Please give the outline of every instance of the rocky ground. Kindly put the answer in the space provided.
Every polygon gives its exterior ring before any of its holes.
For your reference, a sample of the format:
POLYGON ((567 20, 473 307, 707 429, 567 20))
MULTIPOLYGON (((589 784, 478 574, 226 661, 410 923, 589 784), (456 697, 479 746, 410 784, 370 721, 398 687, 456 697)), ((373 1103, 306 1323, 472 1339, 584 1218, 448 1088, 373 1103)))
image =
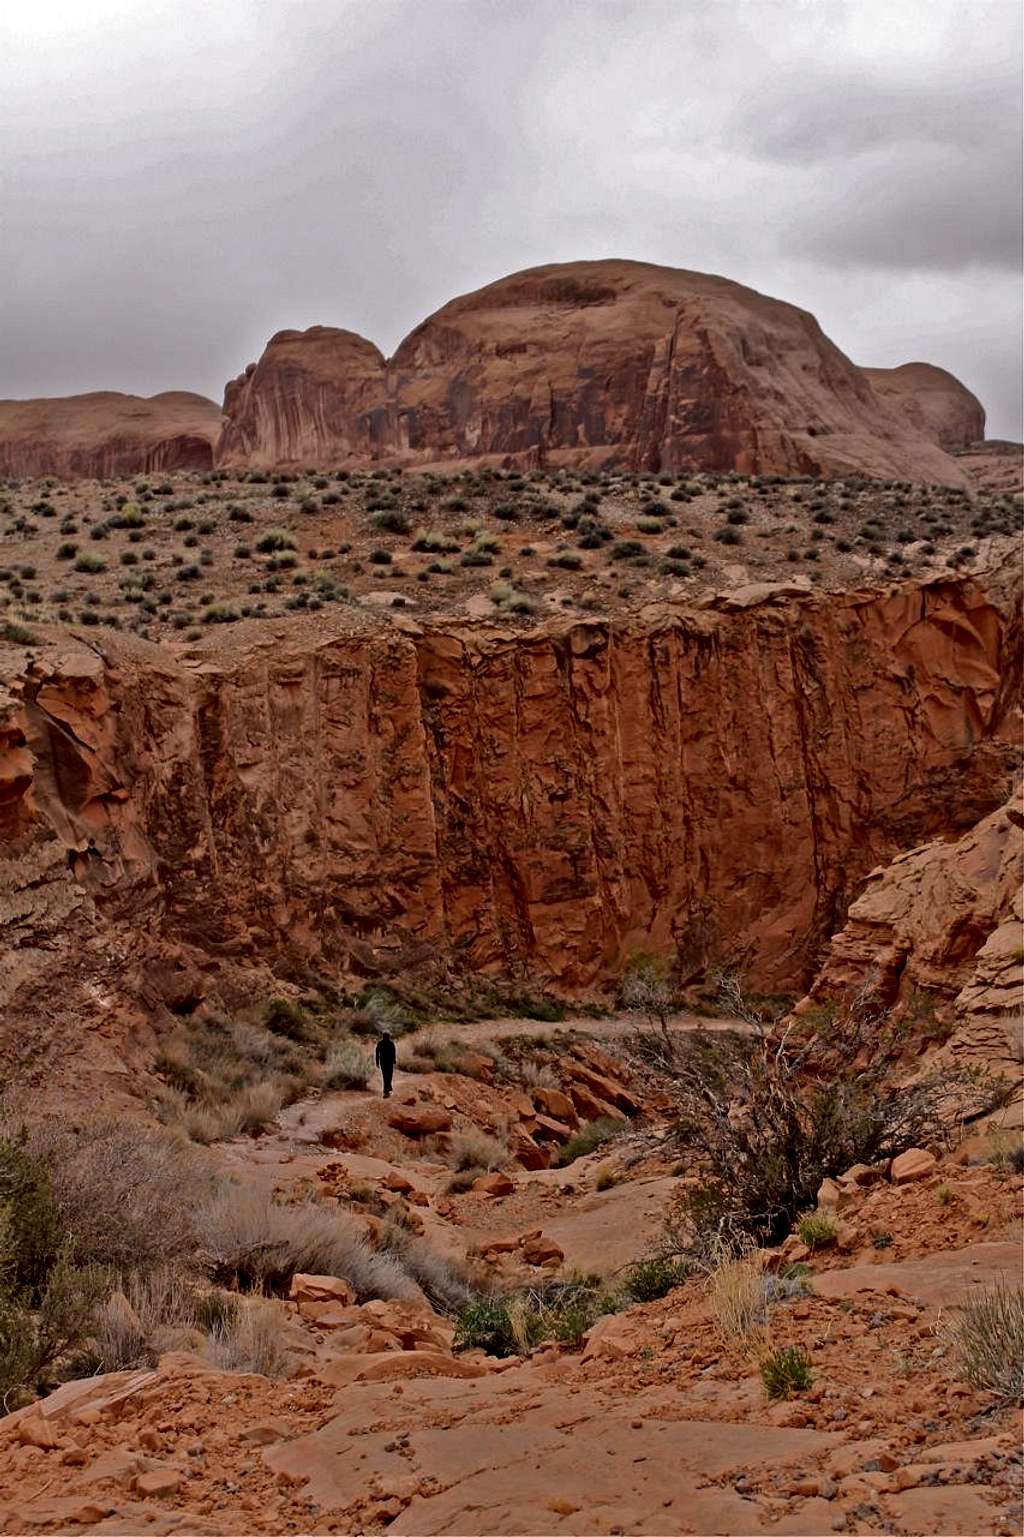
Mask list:
MULTIPOLYGON (((454 1325, 423 1301, 357 1303, 342 1279, 298 1276, 277 1308, 286 1357, 284 1379, 214 1370, 196 1349, 170 1350, 155 1367, 72 1382, 0 1423, 0 1529, 6 1532, 179 1533, 307 1532, 480 1533, 1004 1533, 1020 1529, 1022 1488, 1018 1414, 959 1380, 947 1325, 976 1289, 1020 1275, 1022 1179, 999 1154, 1001 1132, 988 1127, 950 1152, 920 1150, 879 1169, 859 1169, 821 1189, 819 1205, 834 1216, 835 1235, 811 1249, 796 1235, 755 1260, 769 1278, 796 1263, 800 1280, 776 1286, 768 1313, 746 1332, 728 1332, 712 1279, 696 1273, 662 1297, 601 1317, 581 1339, 501 1358, 453 1348, 454 1325), (766 1349, 799 1344, 811 1359, 811 1385, 788 1401, 769 1402, 757 1366, 766 1349)), ((387 1216, 502 1281, 530 1285, 582 1270, 610 1278, 657 1243, 677 1179, 666 1097, 634 1058, 621 1020, 579 1021, 546 1030, 547 1082, 515 1088, 498 1078, 481 1042, 513 1053, 520 1021, 455 1028, 434 1044, 464 1052, 463 1071, 399 1072, 390 1102, 371 1089, 325 1094, 292 1105, 266 1134, 214 1145, 209 1155, 235 1177, 352 1209, 371 1233, 387 1216), (499 1169, 453 1189, 450 1138, 472 1131, 505 1133, 511 1153, 499 1169), (620 1128, 610 1141, 561 1168, 553 1158, 583 1116, 597 1109, 620 1128)), ((703 1029, 701 1021, 678 1018, 671 1030, 703 1029)))
POLYGON ((830 590, 971 569, 1004 551, 1021 525, 1019 487, 1008 484, 968 491, 912 483, 732 475, 638 476, 573 472, 519 474, 494 469, 442 475, 393 471, 287 474, 223 470, 100 482, 12 481, 0 489, 0 617, 15 629, 37 623, 116 627, 174 644, 213 638, 218 626, 305 615, 366 624, 383 609, 497 620, 524 628, 562 612, 613 614, 656 601, 693 602, 716 592, 771 581, 830 590))

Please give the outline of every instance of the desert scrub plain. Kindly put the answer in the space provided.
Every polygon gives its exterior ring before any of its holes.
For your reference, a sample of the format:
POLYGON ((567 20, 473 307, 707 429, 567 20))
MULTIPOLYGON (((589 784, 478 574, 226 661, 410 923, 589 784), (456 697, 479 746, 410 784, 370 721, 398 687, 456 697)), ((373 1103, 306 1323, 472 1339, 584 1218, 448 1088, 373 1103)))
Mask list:
POLYGON ((966 570, 1021 529, 1021 497, 1010 492, 883 482, 726 474, 689 476, 471 470, 440 474, 379 470, 368 472, 207 472, 106 482, 14 481, 0 487, 0 615, 13 627, 39 622, 120 627, 152 639, 196 640, 212 627, 295 614, 393 608, 424 614, 455 613, 523 627, 567 609, 607 614, 659 600, 697 600, 708 592, 760 581, 795 581, 827 590, 966 570))

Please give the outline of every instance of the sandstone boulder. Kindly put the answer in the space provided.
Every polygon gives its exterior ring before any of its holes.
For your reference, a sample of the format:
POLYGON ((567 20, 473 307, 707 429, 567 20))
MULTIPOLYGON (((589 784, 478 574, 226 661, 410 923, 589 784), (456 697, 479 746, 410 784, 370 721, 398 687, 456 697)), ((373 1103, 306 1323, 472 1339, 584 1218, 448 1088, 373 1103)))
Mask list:
POLYGON ((514 1181, 506 1174, 499 1172, 493 1172, 481 1176, 475 1180, 472 1188, 478 1192, 498 1198, 512 1194, 515 1189, 514 1181))
POLYGON ((900 1185, 911 1183, 928 1177, 934 1170, 937 1164, 937 1158, 929 1151, 919 1148, 912 1148, 894 1158, 890 1170, 890 1179, 893 1184, 900 1185))
POLYGON ((388 1124, 405 1135, 416 1138, 450 1131, 452 1124, 452 1118, 449 1112, 436 1105, 417 1104, 408 1106, 396 1106, 388 1115, 388 1124))
POLYGON ((289 1300, 301 1304, 335 1303, 348 1307, 356 1301, 355 1291, 348 1282, 341 1278, 333 1276, 310 1274, 296 1272, 293 1276, 289 1288, 289 1300))
POLYGON ((542 1114, 575 1128, 578 1119, 572 1102, 569 1096, 560 1090, 542 1086, 532 1090, 533 1103, 542 1114))
POLYGON ((564 1252, 554 1240, 542 1233, 536 1233, 527 1236, 521 1243, 522 1258, 530 1265, 545 1268, 557 1268, 564 1260, 564 1252))

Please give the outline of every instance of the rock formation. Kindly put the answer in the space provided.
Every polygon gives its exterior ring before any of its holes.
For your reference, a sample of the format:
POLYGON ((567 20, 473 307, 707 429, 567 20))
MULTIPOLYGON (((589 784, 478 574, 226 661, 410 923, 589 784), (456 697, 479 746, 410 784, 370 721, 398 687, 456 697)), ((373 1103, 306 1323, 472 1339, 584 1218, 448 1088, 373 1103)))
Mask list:
POLYGON ((616 259, 547 266, 516 274, 452 301, 416 328, 389 360, 353 333, 323 327, 275 335, 259 363, 228 385, 218 462, 226 464, 365 463, 372 459, 418 464, 491 458, 529 465, 616 465, 629 470, 729 470, 881 476, 965 484, 964 472, 937 445, 933 431, 882 404, 863 373, 832 344, 809 313, 718 277, 616 259))
POLYGON ((1002 802, 1015 743, 1003 603, 967 577, 891 592, 764 599, 732 612, 660 610, 641 618, 554 624, 520 635, 450 622, 324 634, 294 628, 185 666, 147 643, 104 636, 103 654, 78 642, 26 652, 6 647, 9 681, 0 712, 1 1000, 9 1020, 39 1009, 64 1031, 100 1029, 97 996, 128 1012, 202 997, 205 970, 222 962, 282 970, 365 974, 439 956, 468 971, 531 976, 572 993, 615 975, 631 950, 742 963, 752 986, 797 987, 867 871, 908 846, 969 827, 1002 802))
POLYGON ((936 443, 949 452, 964 449, 984 438, 985 412, 980 402, 961 382, 944 369, 923 362, 911 362, 892 369, 864 368, 863 372, 878 397, 914 429, 933 438, 936 443))
POLYGON ((958 1028, 956 1044, 990 1060, 1020 1063, 1020 1006, 1024 975, 1022 884, 1024 880, 1024 814, 1018 793, 956 841, 935 840, 899 856, 889 865, 874 870, 850 908, 846 925, 831 941, 830 952, 813 991, 819 999, 858 988, 870 981, 887 1005, 899 1003, 907 1010, 939 1008, 949 1026, 958 1028))
POLYGON ((145 398, 113 392, 97 392, 63 398, 0 401, 0 476, 28 478, 50 475, 97 478, 212 467, 214 446, 220 429, 221 412, 215 403, 195 393, 172 391, 145 398))

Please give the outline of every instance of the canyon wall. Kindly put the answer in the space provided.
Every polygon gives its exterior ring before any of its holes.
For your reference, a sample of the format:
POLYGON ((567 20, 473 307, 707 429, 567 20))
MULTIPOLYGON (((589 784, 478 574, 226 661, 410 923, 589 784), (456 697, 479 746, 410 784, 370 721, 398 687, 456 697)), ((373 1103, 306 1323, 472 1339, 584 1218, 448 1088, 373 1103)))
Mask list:
POLYGON ((1015 640, 1002 601, 966 578, 879 594, 735 597, 701 611, 658 609, 630 619, 565 623, 514 634, 485 625, 395 623, 326 635, 300 622, 283 625, 272 640, 237 635, 225 651, 182 657, 122 636, 2 651, 8 683, 0 705, 0 1001, 8 1026, 42 1009, 55 1033, 97 1029, 111 1008, 145 1017, 141 1002, 194 1000, 221 966, 281 974, 368 975, 429 960, 585 993, 614 975, 632 949, 741 964, 752 986, 798 988, 871 867, 928 838, 954 836, 1003 802, 1016 756, 1015 640))
POLYGON ((100 392, 60 398, 0 401, 0 476, 22 478, 48 476, 101 478, 211 468, 221 422, 220 407, 203 396, 174 390, 146 398, 112 392, 100 392))
POLYGON ((719 277, 626 261, 595 261, 537 267, 453 300, 413 330, 390 360, 354 333, 322 326, 272 337, 262 358, 227 386, 217 462, 225 465, 364 464, 375 458, 410 465, 493 459, 529 465, 617 466, 627 470, 733 470, 752 472, 850 474, 967 484, 963 470, 939 446, 930 425, 880 401, 864 374, 827 338, 809 313, 719 277))

